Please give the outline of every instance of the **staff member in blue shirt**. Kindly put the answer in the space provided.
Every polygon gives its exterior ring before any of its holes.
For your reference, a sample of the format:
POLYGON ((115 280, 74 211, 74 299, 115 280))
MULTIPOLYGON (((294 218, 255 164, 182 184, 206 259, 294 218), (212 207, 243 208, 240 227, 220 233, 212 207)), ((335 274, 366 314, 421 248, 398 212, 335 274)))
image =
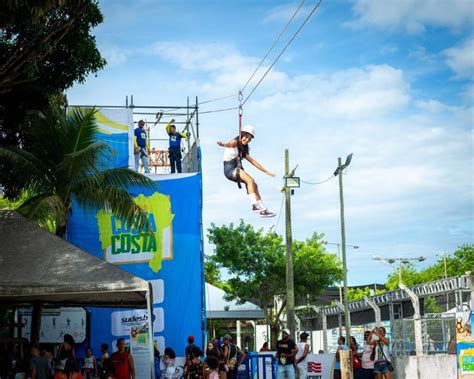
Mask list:
POLYGON ((174 172, 182 173, 182 169, 181 158, 182 160, 181 151, 181 138, 188 138, 187 134, 183 132, 177 132, 174 124, 175 120, 171 119, 169 123, 166 126, 166 131, 169 136, 169 154, 171 170, 171 173, 176 173, 174 172))
POLYGON ((139 173, 139 162, 141 158, 144 166, 144 173, 150 173, 148 155, 150 150, 149 139, 148 141, 146 130, 144 129, 145 123, 142 119, 138 123, 138 127, 134 131, 134 146, 135 166, 135 170, 139 173))

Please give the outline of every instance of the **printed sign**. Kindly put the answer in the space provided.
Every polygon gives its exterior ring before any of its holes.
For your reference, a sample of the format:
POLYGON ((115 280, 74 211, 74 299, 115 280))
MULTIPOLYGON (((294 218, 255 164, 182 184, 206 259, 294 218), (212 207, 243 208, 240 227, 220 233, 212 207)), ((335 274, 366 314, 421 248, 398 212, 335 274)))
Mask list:
MULTIPOLYGON (((128 226, 114 215, 95 208, 80 207, 74 202, 68 225, 67 237, 69 242, 99 258, 117 265, 124 270, 150 282, 153 289, 153 312, 152 317, 153 339, 162 354, 165 346, 172 346, 178 356, 184 356, 184 350, 187 344, 187 336, 194 335, 196 344, 202 346, 202 339, 205 322, 203 281, 202 224, 202 178, 200 173, 171 176, 152 174, 148 176, 158 184, 156 189, 136 187, 130 188, 128 192, 146 212, 152 230, 141 234, 132 226, 128 226)), ((100 108, 96 118, 100 127, 95 140, 107 143, 117 153, 108 168, 133 167, 133 115, 131 109, 115 109, 100 108)), ((143 309, 108 309, 90 307, 90 345, 96 349, 105 341, 115 350, 115 342, 120 336, 129 340, 131 329, 139 323, 139 318, 148 315, 143 309)))
MULTIPOLYGON (((62 343, 65 334, 70 334, 74 339, 76 343, 82 343, 86 338, 86 325, 87 315, 85 308, 64 307, 62 308, 44 308, 42 312, 40 336, 40 343, 62 343)), ((19 308, 17 311, 17 320, 24 323, 25 327, 22 333, 23 337, 29 339, 31 335, 31 316, 32 312, 31 308, 19 308)))
MULTIPOLYGON (((144 323, 148 323, 150 320, 146 310, 134 310, 130 311, 121 311, 113 312, 111 316, 111 327, 112 335, 117 336, 128 336, 133 328, 141 327, 144 323)), ((156 332, 160 332, 164 330, 164 312, 162 308, 154 308, 153 313, 153 330, 156 332)))
POLYGON ((308 357, 307 368, 308 374, 307 379, 333 379, 333 369, 335 358, 335 354, 309 354, 308 357))
POLYGON ((132 355, 134 359, 136 374, 136 379, 149 379, 152 368, 151 361, 151 346, 149 342, 149 329, 148 324, 142 325, 136 328, 132 328, 130 332, 130 350, 132 355))
POLYGON ((467 379, 474 379, 474 337, 472 333, 472 327, 474 323, 474 312, 466 312, 456 312, 456 327, 457 349, 458 378, 467 379))
POLYGON ((155 272, 161 270, 161 263, 162 259, 172 259, 172 247, 171 242, 172 228, 171 224, 174 215, 171 212, 171 204, 170 197, 157 192, 151 196, 146 196, 142 194, 135 198, 135 203, 147 212, 148 221, 151 229, 150 233, 141 231, 135 226, 128 225, 114 215, 101 210, 96 214, 101 245, 104 252, 104 259, 112 263, 124 263, 148 262, 151 269, 155 272))

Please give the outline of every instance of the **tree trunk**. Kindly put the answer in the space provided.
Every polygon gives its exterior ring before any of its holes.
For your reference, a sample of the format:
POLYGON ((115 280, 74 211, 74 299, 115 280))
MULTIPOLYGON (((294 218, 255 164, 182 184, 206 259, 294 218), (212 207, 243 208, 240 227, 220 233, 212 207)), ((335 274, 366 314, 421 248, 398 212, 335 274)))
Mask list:
POLYGON ((31 331, 30 342, 32 346, 37 346, 39 345, 41 325, 42 308, 43 308, 42 304, 38 302, 34 302, 36 303, 33 303, 32 312, 31 327, 31 331))
POLYGON ((276 350, 276 342, 277 342, 279 338, 279 334, 280 330, 278 323, 270 323, 270 344, 271 350, 276 350))

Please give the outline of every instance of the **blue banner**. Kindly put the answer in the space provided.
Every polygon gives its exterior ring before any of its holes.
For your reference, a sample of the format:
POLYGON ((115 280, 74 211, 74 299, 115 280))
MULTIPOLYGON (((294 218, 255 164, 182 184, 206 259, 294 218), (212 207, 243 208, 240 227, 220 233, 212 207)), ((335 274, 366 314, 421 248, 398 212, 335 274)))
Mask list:
MULTIPOLYGON (((152 324, 156 345, 162 354, 166 346, 174 349, 178 357, 183 356, 188 336, 194 336, 197 345, 202 346, 203 329, 205 325, 202 294, 203 264, 201 250, 201 204, 202 178, 200 173, 173 175, 149 175, 158 185, 158 190, 152 191, 133 187, 129 192, 135 198, 135 202, 145 209, 153 232, 142 233, 123 224, 113 215, 97 209, 84 209, 74 205, 68 227, 67 235, 70 242, 100 258, 117 265, 129 272, 149 281, 153 288, 153 315, 148 315, 145 309, 110 309, 90 308, 90 345, 97 357, 101 343, 107 343, 114 349, 117 338, 123 338, 129 343, 131 333, 146 322, 152 324)), ((119 153, 111 166, 116 167, 125 165, 130 161, 128 156, 130 151, 127 142, 131 133, 115 133, 116 149, 119 153)), ((111 139, 111 135, 100 132, 97 140, 111 139)), ((109 112, 107 116, 109 125, 113 115, 109 112)))

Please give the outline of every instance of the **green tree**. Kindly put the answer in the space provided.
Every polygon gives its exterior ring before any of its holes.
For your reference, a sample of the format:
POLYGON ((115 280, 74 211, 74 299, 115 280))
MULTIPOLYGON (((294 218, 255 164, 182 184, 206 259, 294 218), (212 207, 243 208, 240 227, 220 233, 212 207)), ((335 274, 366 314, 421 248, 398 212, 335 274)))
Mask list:
MULTIPOLYGON (((84 82, 88 75, 93 74, 105 66, 106 62, 101 56, 97 48, 95 38, 91 33, 92 29, 104 20, 96 0, 8 0, 2 2, 0 16, 0 146, 16 146, 29 150, 30 144, 31 116, 41 111, 48 113, 48 109, 65 103, 64 91, 76 82, 84 82)), ((5 193, 10 197, 19 197, 22 189, 9 174, 12 168, 8 163, 0 161, 0 182, 5 193)))
POLYGON ((206 283, 208 283, 214 286, 225 290, 228 289, 228 285, 223 280, 222 282, 220 270, 216 262, 215 262, 207 257, 205 259, 205 277, 206 283))
MULTIPOLYGON (((273 343, 280 328, 281 315, 285 309, 284 297, 286 292, 286 262, 285 247, 281 236, 270 232, 264 233, 263 229, 256 230, 253 226, 242 221, 237 225, 232 224, 219 227, 213 224, 208 230, 208 236, 209 242, 215 245, 214 254, 209 258, 220 268, 225 268, 229 272, 230 278, 227 282, 229 286, 228 298, 239 302, 252 301, 261 306, 265 314, 266 322, 271 326, 273 343), (275 297, 281 300, 275 302, 275 297)), ((341 278, 341 267, 335 255, 326 253, 321 235, 315 233, 305 241, 295 241, 293 246, 294 260, 295 293, 298 298, 313 300, 325 288, 341 278)))
MULTIPOLYGON (((446 272, 448 277, 464 275, 465 273, 474 269, 474 245, 470 244, 460 246, 453 254, 447 254, 446 263, 444 256, 440 257, 437 262, 423 269, 417 270, 412 264, 404 264, 402 267, 402 279, 403 283, 409 286, 435 281, 445 277, 445 262, 446 264, 446 272)), ((398 272, 395 272, 387 276, 386 288, 389 290, 393 290, 398 288, 399 278, 398 272)))
POLYGON ((366 296, 370 297, 372 292, 373 291, 373 295, 377 295, 386 292, 386 290, 384 289, 380 289, 372 290, 372 288, 368 287, 363 288, 359 287, 355 288, 348 288, 348 298, 349 302, 354 301, 360 300, 364 298, 366 296))
POLYGON ((64 236, 73 201, 82 206, 109 210, 130 224, 135 224, 142 229, 148 227, 147 215, 136 204, 127 191, 133 184, 149 188, 155 188, 156 184, 146 177, 127 168, 106 169, 106 165, 114 153, 108 145, 94 140, 94 136, 97 131, 97 125, 94 117, 95 109, 73 110, 71 116, 66 116, 59 108, 54 112, 34 118, 31 130, 31 147, 28 151, 14 146, 0 147, 0 160, 7 160, 11 165, 12 169, 10 173, 15 180, 23 188, 21 203, 15 210, 60 236, 64 236))
POLYGON ((47 92, 66 88, 77 80, 83 82, 88 74, 102 68, 105 64, 96 47, 95 38, 90 34, 90 30, 104 20, 96 0, 43 0, 37 1, 11 0, 3 3, 0 18, 0 94, 4 95, 16 91, 18 87, 27 88, 38 87, 47 92))

